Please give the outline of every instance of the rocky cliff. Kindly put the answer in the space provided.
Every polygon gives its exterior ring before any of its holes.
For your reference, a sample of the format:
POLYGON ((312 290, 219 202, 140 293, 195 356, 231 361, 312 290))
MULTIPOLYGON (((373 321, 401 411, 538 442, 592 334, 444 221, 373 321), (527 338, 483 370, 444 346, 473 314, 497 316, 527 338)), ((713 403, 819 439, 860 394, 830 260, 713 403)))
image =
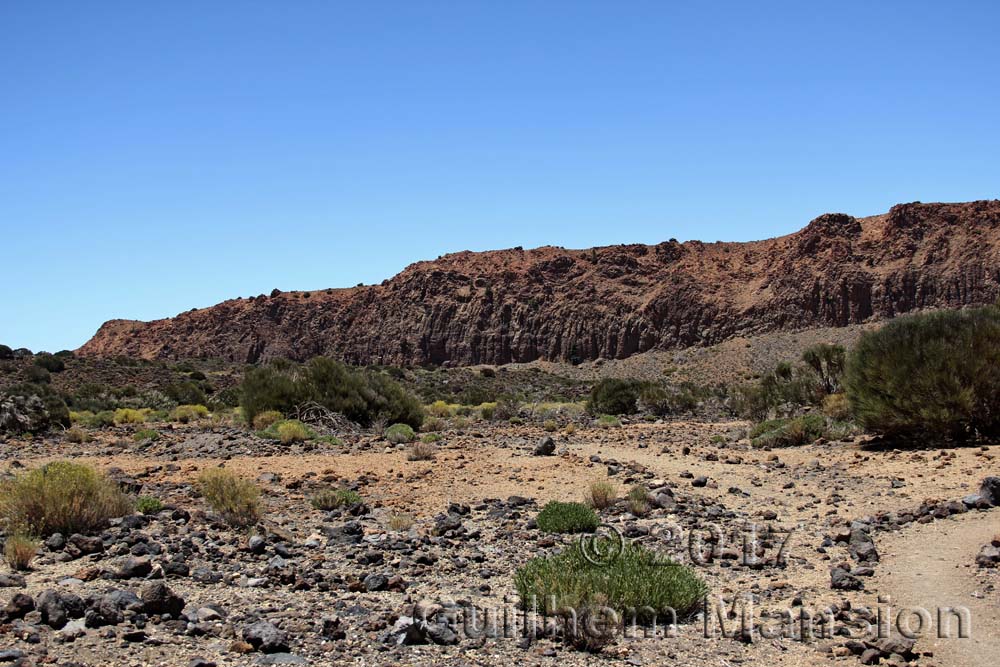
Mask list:
POLYGON ((303 359, 322 354, 361 364, 472 364, 623 357, 645 351, 716 343, 733 336, 816 326, 843 326, 920 309, 994 302, 1000 291, 1000 200, 952 204, 902 204, 885 214, 861 219, 838 213, 819 216, 798 232, 783 237, 748 243, 665 242, 655 245, 626 245, 577 250, 552 247, 457 253, 415 264, 380 285, 310 292, 287 292, 225 302, 153 322, 110 320, 78 352, 83 355, 158 358, 216 357, 249 363, 276 357, 303 359))

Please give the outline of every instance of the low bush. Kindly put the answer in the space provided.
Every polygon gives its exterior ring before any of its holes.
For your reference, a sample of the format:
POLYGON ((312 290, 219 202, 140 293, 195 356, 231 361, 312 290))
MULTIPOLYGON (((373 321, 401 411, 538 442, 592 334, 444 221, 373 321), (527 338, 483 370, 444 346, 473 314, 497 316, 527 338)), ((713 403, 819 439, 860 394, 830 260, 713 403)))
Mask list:
POLYGON ((196 405, 189 404, 177 406, 172 412, 170 416, 171 420, 182 423, 188 423, 197 421, 208 417, 209 411, 207 407, 203 405, 196 405))
POLYGON ((40 541, 27 535, 19 533, 15 533, 6 537, 4 543, 4 559, 7 564, 12 570, 19 571, 28 570, 32 561, 35 557, 41 545, 40 541))
POLYGON ((245 527, 255 524, 260 518, 259 488, 251 481, 238 476, 223 468, 211 468, 202 472, 197 481, 197 488, 213 510, 219 514, 227 522, 236 527, 245 527))
POLYGON ((140 424, 145 422, 147 416, 141 411, 136 409, 126 408, 119 408, 114 413, 113 421, 116 426, 131 424, 140 424))
POLYGON ((396 512, 389 515, 387 522, 388 527, 392 530, 401 532, 410 530, 414 523, 414 519, 412 515, 396 512))
POLYGON ((813 414, 808 414, 797 417, 771 420, 758 424, 751 430, 750 435, 753 446, 758 447, 784 447, 797 446, 811 443, 827 434, 827 426, 826 421, 821 415, 813 414))
POLYGON ((413 444, 410 448, 407 458, 410 461, 423 461, 434 460, 436 452, 436 447, 429 443, 419 442, 413 444))
POLYGON ((539 513, 536 520, 538 528, 543 532, 550 533, 590 533, 595 531, 600 523, 597 515, 592 508, 581 503, 569 502, 549 501, 539 513))
POLYGON ((131 504, 115 483, 88 466, 64 461, 50 463, 0 484, 0 517, 9 532, 19 530, 43 536, 58 532, 68 536, 74 533, 88 533, 104 526, 109 519, 126 515, 131 511, 131 504))
POLYGON ((420 431, 431 433, 430 432, 439 431, 445 429, 447 424, 442 418, 434 416, 426 417, 420 431))
POLYGON ((162 502, 157 498, 150 496, 140 496, 136 501, 136 510, 143 515, 151 515, 159 513, 164 507, 162 502))
POLYGON ((137 442, 151 442, 159 439, 160 435, 158 431, 151 429, 142 429, 137 431, 133 435, 133 440, 137 442))
POLYGON ((9 346, 0 344, 0 360, 10 360, 14 359, 14 355, 13 351, 9 346))
POLYGON ((330 489, 321 491, 313 496, 310 500, 312 506, 319 510, 328 511, 351 506, 362 502, 362 497, 355 491, 348 489, 337 488, 339 489, 330 489))
POLYGON ((427 433, 421 437, 421 442, 428 444, 435 443, 441 441, 444 437, 439 433, 433 432, 431 433, 427 433))
POLYGON ((600 415, 595 421, 595 425, 600 428, 615 428, 621 426, 621 422, 616 416, 604 414, 606 415, 600 415))
POLYGON ((260 413, 255 416, 252 421, 253 428, 260 431, 264 431, 274 424, 285 419, 281 412, 274 410, 269 410, 260 413))
POLYGON ((458 406, 449 405, 445 400, 437 400, 426 407, 426 411, 430 416, 445 419, 453 416, 458 406))
POLYGON ((542 427, 545 432, 554 432, 558 430, 558 424, 554 419, 550 419, 543 422, 542 427))
POLYGON ((632 414, 636 412, 638 408, 637 403, 642 385, 636 381, 613 378, 605 378, 597 383, 592 389, 587 404, 587 411, 593 415, 613 415, 632 414))
POLYGON ((68 442, 76 444, 81 444, 91 441, 91 436, 86 431, 78 427, 74 427, 67 430, 65 434, 65 437, 68 442))
POLYGON ((398 444, 411 442, 415 439, 415 434, 412 428, 405 424, 396 423, 389 427, 385 431, 384 436, 386 440, 393 444, 398 444))
POLYGON ((617 496, 617 492, 614 486, 610 482, 604 481, 595 481, 590 484, 585 494, 585 501, 592 507, 599 510, 606 508, 613 504, 617 496))
POLYGON ((294 420, 288 420, 276 424, 276 430, 278 439, 281 443, 286 444, 308 440, 314 435, 310 429, 300 421, 294 420))
POLYGON ((68 409, 61 396, 48 385, 21 383, 0 390, 0 432, 25 433, 42 433, 54 427, 69 427, 71 423, 68 409))
POLYGON ((977 438, 992 438, 1000 435, 1000 307, 991 307, 910 315, 892 320, 879 330, 865 333, 853 349, 848 362, 845 382, 852 413, 861 426, 871 431, 904 440, 929 439, 962 441, 977 438))
POLYGON ((675 615, 677 620, 688 618, 698 610, 709 589, 692 569, 660 556, 638 544, 627 542, 620 546, 606 541, 610 538, 596 538, 598 544, 590 545, 588 540, 580 540, 555 556, 535 557, 517 571, 513 580, 523 608, 544 610, 545 614, 563 614, 572 609, 579 618, 585 610, 606 606, 615 610, 626 622, 671 624, 675 615), (593 553, 612 553, 617 555, 608 562, 594 562, 593 553))

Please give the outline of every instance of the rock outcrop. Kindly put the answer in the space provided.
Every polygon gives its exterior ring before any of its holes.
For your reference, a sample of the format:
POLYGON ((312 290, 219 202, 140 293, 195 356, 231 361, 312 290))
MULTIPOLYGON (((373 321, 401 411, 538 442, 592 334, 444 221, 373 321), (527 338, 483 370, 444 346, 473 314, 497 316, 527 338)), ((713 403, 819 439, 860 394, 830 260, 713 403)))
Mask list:
POLYGON ((572 361, 623 357, 650 350, 713 344, 734 336, 816 326, 839 326, 892 317, 912 310, 992 303, 1000 293, 1000 200, 952 204, 901 204, 882 215, 859 219, 845 214, 823 214, 797 233, 773 239, 744 243, 665 242, 655 245, 625 245, 579 250, 552 247, 457 253, 414 264, 380 285, 310 292, 281 292, 235 300, 154 322, 110 320, 78 352, 83 355, 158 358, 215 357, 250 363, 277 357, 305 359, 322 354, 361 364, 497 364, 541 359, 572 361))

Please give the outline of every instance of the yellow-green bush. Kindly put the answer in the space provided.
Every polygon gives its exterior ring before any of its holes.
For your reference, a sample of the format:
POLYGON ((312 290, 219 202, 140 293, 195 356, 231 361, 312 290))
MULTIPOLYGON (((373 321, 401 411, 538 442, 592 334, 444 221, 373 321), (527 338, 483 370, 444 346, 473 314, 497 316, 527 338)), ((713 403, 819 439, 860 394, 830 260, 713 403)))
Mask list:
POLYGON ((223 517, 228 523, 238 527, 251 526, 260 519, 259 488, 252 481, 242 478, 223 468, 211 468, 202 472, 197 481, 197 488, 213 510, 223 517))
POLYGON ((140 424, 145 422, 145 416, 142 411, 130 408, 120 408, 114 411, 113 421, 115 425, 136 424, 140 424))
POLYGON ((130 513, 132 504, 116 485, 102 474, 87 466, 64 461, 50 463, 0 484, 0 517, 8 531, 22 531, 43 536, 58 532, 68 535, 93 531, 101 527, 110 519, 130 513))
POLYGON ((183 423, 190 423, 208 417, 209 411, 207 407, 202 405, 179 405, 171 412, 171 420, 183 423))
POLYGON ((4 560, 12 570, 28 570, 31 562, 37 554, 40 544, 38 540, 23 534, 18 533, 9 536, 5 539, 4 546, 4 560))
POLYGON ((605 481, 596 481, 590 484, 585 494, 585 501, 592 507, 596 509, 603 509, 608 507, 613 504, 617 496, 617 491, 612 483, 605 481))
POLYGON ((289 420, 277 424, 276 428, 278 439, 284 444, 288 444, 303 441, 309 439, 312 435, 309 429, 303 424, 296 420, 289 420))
POLYGON ((836 421, 844 421, 850 418, 850 406, 849 401, 845 394, 841 393, 827 395, 824 399, 822 407, 823 414, 836 421))

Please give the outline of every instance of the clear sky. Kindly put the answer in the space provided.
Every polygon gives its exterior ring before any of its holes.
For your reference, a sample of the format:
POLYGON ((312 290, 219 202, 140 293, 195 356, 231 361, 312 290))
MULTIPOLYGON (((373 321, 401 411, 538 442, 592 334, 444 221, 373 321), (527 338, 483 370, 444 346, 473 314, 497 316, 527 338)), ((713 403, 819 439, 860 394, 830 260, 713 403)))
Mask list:
POLYGON ((956 201, 1000 197, 1000 11, 996 2, 548 2, 486 1, 313 2, 57 1, 5 0, 0 12, 0 343, 53 351, 80 346, 106 318, 155 319, 241 295, 380 282, 414 261, 449 252, 550 244, 576 247, 669 239, 748 240, 789 233, 828 210, 871 215, 905 201, 956 201))

